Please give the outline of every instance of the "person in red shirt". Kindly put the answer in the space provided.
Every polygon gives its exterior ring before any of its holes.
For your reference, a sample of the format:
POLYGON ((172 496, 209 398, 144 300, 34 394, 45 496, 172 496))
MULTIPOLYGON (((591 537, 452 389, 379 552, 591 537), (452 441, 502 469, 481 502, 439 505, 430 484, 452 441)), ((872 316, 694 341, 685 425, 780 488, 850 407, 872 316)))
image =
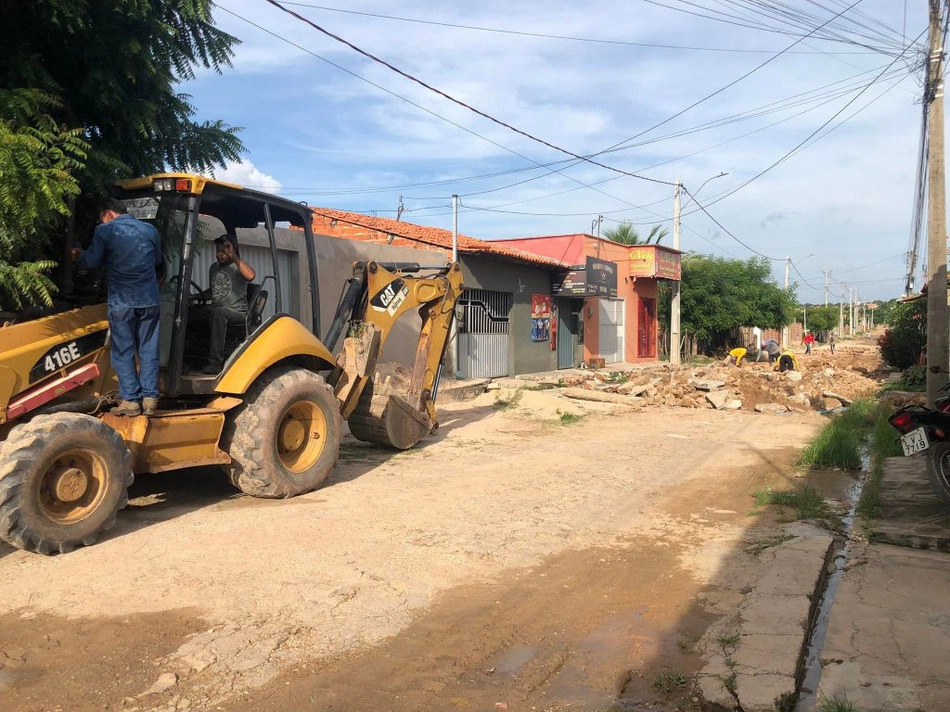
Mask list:
POLYGON ((814 335, 807 331, 803 337, 802 343, 803 343, 805 347, 805 354, 807 355, 811 353, 812 346, 815 341, 814 335))

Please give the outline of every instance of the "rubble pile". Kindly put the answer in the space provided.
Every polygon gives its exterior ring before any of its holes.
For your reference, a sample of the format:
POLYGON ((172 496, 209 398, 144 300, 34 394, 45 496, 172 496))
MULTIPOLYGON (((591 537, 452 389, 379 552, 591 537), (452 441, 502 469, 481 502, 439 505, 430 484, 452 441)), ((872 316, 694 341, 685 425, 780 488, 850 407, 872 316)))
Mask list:
POLYGON ((635 406, 671 406, 725 410, 741 410, 768 413, 812 410, 825 411, 847 406, 851 401, 875 393, 885 376, 876 350, 840 350, 833 356, 824 352, 799 357, 800 371, 780 373, 766 362, 744 363, 741 368, 720 363, 674 366, 664 364, 623 372, 600 370, 538 379, 539 385, 564 387, 567 397, 584 398, 583 391, 590 392, 592 400, 623 402, 635 406), (594 394, 618 394, 603 397, 594 394))

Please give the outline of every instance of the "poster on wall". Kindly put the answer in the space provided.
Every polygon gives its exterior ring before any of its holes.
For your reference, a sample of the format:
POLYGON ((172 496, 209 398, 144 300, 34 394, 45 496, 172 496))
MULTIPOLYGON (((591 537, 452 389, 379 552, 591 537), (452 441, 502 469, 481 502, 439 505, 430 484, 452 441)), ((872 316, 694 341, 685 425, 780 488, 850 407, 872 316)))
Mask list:
POLYGON ((531 302, 531 340, 535 342, 543 342, 550 340, 551 308, 551 297, 548 295, 541 295, 533 294, 531 302))

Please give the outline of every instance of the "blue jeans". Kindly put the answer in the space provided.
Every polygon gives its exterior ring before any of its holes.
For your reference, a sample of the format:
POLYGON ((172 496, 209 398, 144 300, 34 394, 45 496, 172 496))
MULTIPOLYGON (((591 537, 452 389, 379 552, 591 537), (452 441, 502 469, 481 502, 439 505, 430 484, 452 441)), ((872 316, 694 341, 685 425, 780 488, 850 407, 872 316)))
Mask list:
POLYGON ((159 331, 160 307, 121 307, 109 305, 108 316, 111 333, 111 362, 119 381, 119 397, 125 401, 139 401, 144 397, 158 398, 159 356, 159 331), (140 369, 136 368, 136 353, 139 359, 140 369))

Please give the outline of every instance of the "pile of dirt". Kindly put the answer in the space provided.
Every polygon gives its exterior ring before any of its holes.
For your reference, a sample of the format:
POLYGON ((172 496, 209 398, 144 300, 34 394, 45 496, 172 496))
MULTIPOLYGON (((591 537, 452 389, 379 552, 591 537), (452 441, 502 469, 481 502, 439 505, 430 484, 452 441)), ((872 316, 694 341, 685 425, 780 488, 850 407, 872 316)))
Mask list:
POLYGON ((807 356, 799 355, 800 371, 780 373, 766 362, 743 364, 741 368, 720 363, 674 366, 666 364, 624 372, 601 370, 537 379, 541 384, 625 395, 634 403, 646 406, 670 406, 767 412, 818 410, 833 410, 875 392, 886 375, 876 349, 841 348, 835 355, 822 351, 807 356))

